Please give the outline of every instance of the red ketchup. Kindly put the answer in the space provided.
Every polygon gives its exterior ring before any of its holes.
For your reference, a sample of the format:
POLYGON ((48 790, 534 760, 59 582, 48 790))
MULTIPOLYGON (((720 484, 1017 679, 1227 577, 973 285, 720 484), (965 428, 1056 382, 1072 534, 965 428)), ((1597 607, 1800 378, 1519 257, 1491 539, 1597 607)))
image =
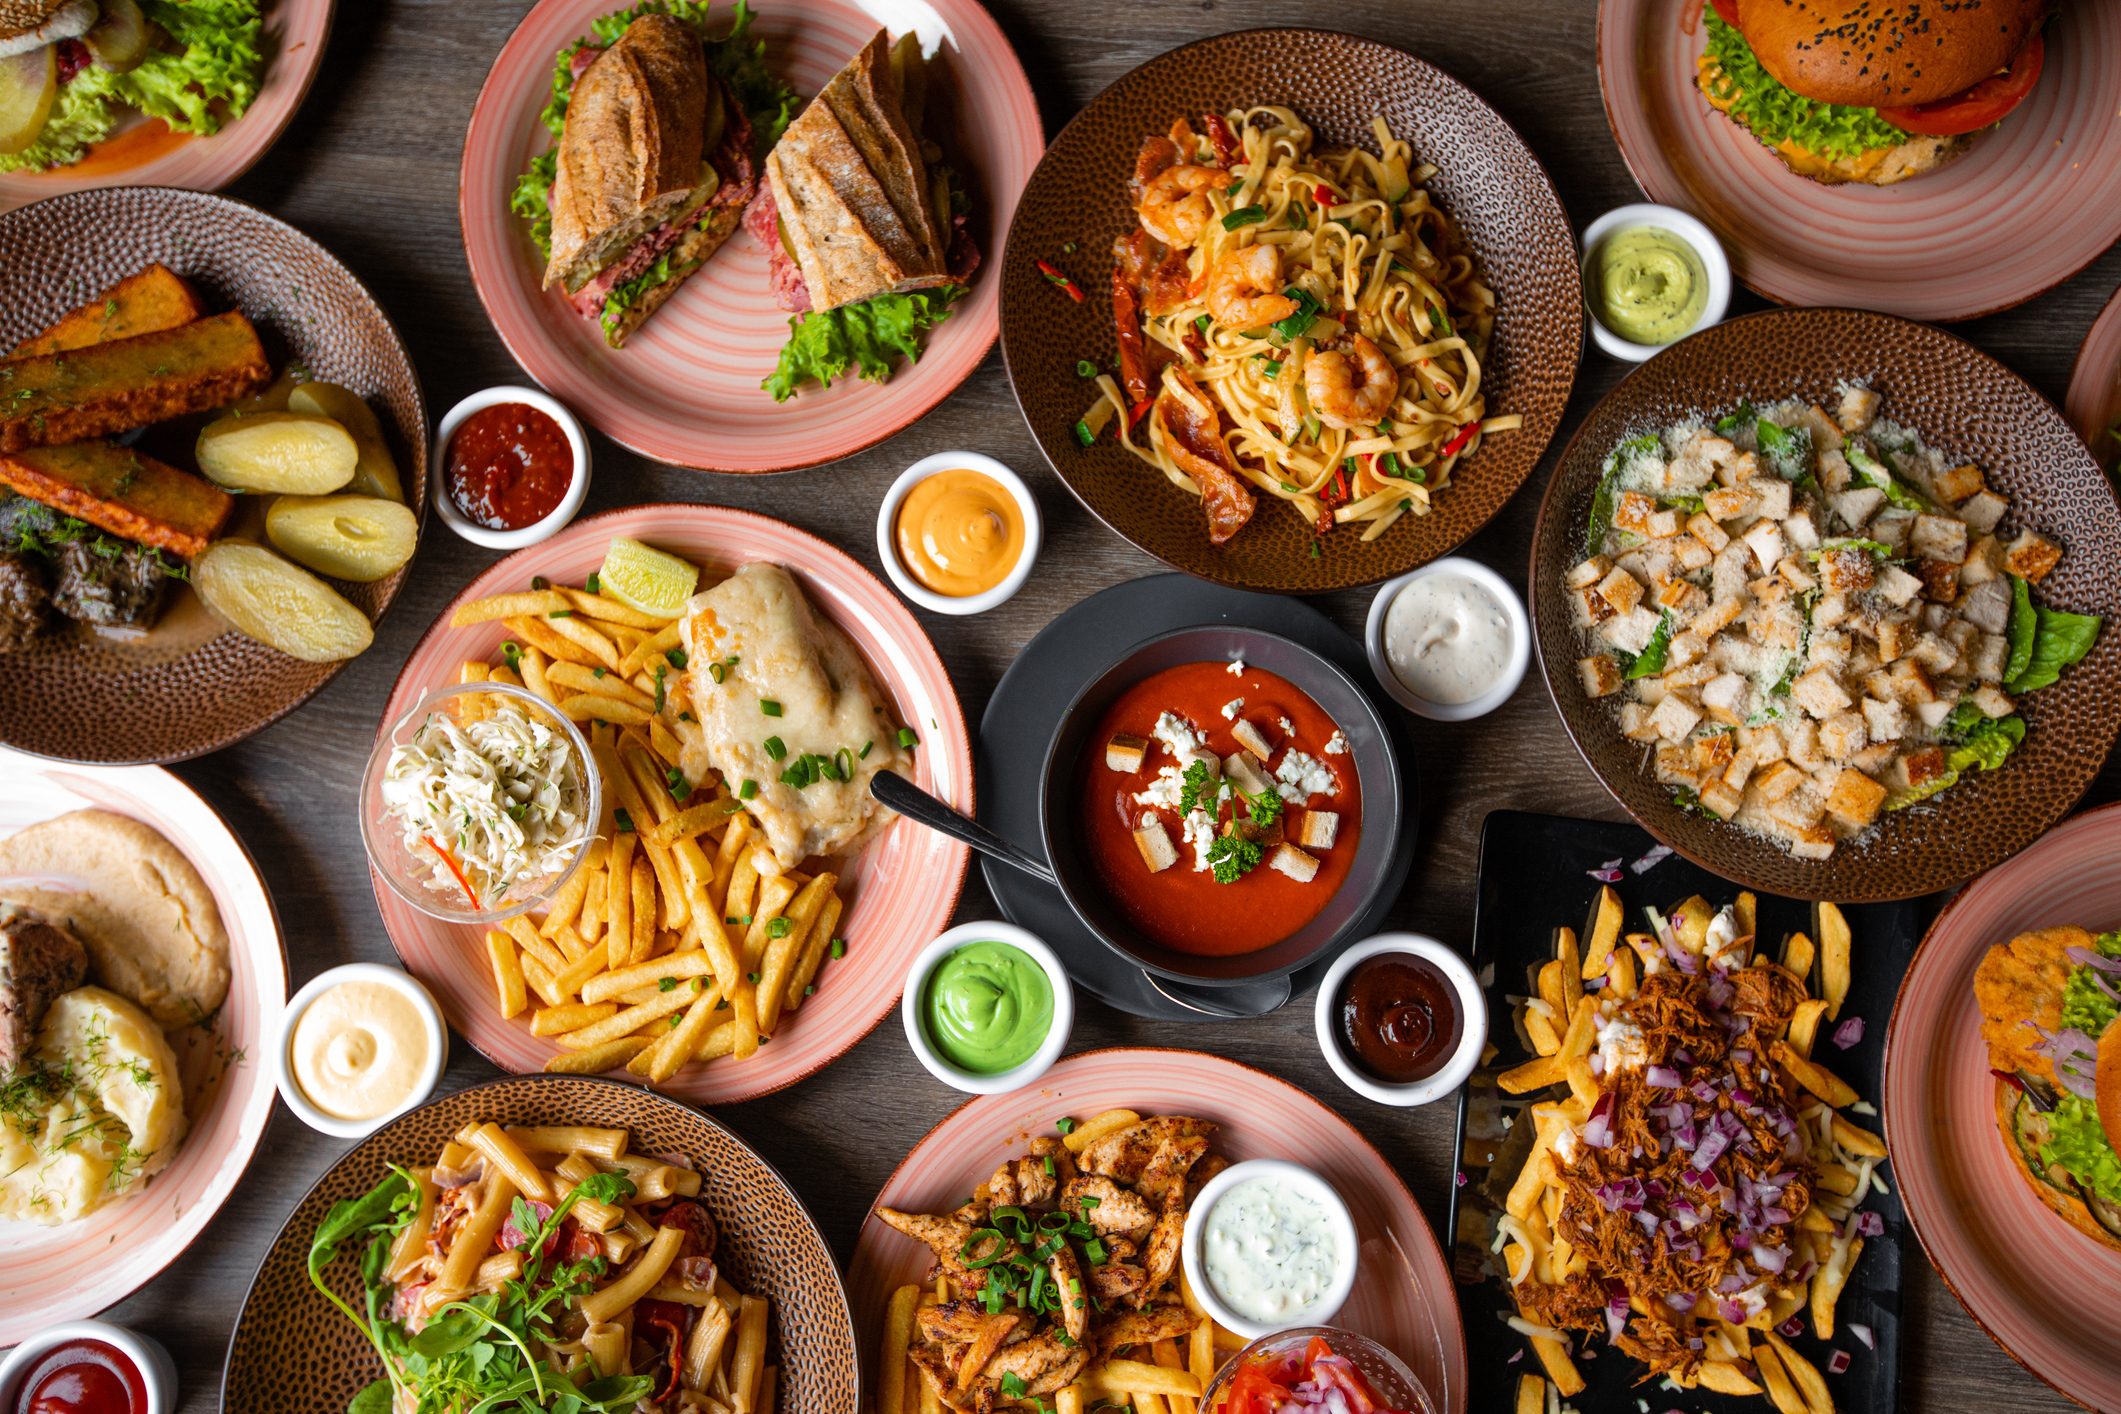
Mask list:
POLYGON ((545 412, 524 403, 502 403, 474 412, 454 431, 447 451, 447 483, 453 503, 475 524, 492 530, 517 530, 533 525, 557 508, 569 489, 574 470, 572 450, 559 424, 545 412))
POLYGON ((53 1347, 31 1365, 21 1383, 14 1407, 6 1414, 143 1414, 149 1405, 143 1376, 127 1355, 104 1341, 78 1338, 53 1347))

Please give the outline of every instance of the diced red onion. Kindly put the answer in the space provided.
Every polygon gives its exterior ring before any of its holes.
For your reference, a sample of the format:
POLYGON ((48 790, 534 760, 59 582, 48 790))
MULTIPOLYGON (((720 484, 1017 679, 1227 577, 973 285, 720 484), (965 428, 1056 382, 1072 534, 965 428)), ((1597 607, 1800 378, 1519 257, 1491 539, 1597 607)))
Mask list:
POLYGON ((1788 1265, 1788 1253, 1783 1249, 1757 1243, 1750 1247, 1749 1252, 1754 1265, 1768 1274, 1780 1274, 1788 1265))
POLYGON ((1683 1067, 1692 1067, 1696 1062, 1695 1058, 1689 1049, 1683 1047, 1674 1049, 1671 1059, 1675 1065, 1683 1067))
POLYGON ((1846 1328, 1851 1336, 1860 1342, 1868 1349, 1875 1350, 1876 1346, 1875 1335, 1871 1327, 1865 1324, 1851 1322, 1846 1324, 1846 1328))
POLYGON ((1610 1343, 1617 1343, 1625 1328, 1625 1323, 1629 1308, 1627 1300, 1623 1297, 1609 1302, 1605 1310, 1605 1316, 1610 1343))
POLYGON ((1517 1364, 1523 1357, 1523 1349, 1520 1348, 1513 1351, 1507 1359, 1505 1364, 1517 1364))
POLYGON ((1867 1210, 1857 1213, 1855 1220, 1855 1229, 1858 1234, 1867 1238, 1874 1238, 1882 1235, 1884 1228, 1882 1215, 1874 1210, 1867 1210))
POLYGON ((1653 1065, 1646 1068, 1645 1075, 1646 1084, 1652 1088, 1674 1090, 1681 1088, 1683 1081, 1678 1071, 1668 1066, 1653 1065))
POLYGON ((1742 1325, 1746 1318, 1744 1307, 1739 1303, 1733 1300, 1725 1300, 1719 1304, 1719 1312, 1724 1319, 1734 1325, 1742 1325))
POLYGON ((1610 1147, 1613 1137, 1611 1131, 1611 1114, 1615 1098, 1609 1093, 1600 1097, 1579 1136, 1583 1143, 1591 1147, 1602 1149, 1610 1147))
POLYGON ((1795 1339, 1803 1334, 1804 1328, 1802 1321, 1797 1316, 1792 1316, 1777 1327, 1778 1333, 1786 1339, 1795 1339))
POLYGON ((1760 1210, 1760 1217, 1763 1222, 1771 1226, 1779 1226, 1786 1225, 1793 1221, 1792 1217, 1787 1210, 1778 1205, 1766 1206, 1760 1210))
POLYGON ((1750 1284, 1748 1276, 1741 1271, 1733 1271, 1720 1278, 1716 1288, 1718 1294, 1727 1296, 1743 1289, 1750 1284))
POLYGON ((1589 876, 1602 883, 1611 884, 1621 882, 1624 877, 1621 867, 1624 860, 1615 857, 1586 872, 1589 876))
POLYGON ((1729 1146, 1730 1141, 1728 1136, 1717 1130, 1705 1136, 1693 1150, 1689 1166, 1696 1171, 1706 1171, 1712 1167, 1716 1159, 1722 1155, 1729 1146))
POLYGON ((1837 1349, 1830 1354, 1827 1364, 1828 1372, 1837 1376, 1846 1372, 1851 1363, 1851 1357, 1847 1351, 1837 1349))
POLYGON ((1865 1025, 1861 1017, 1851 1016, 1840 1023, 1832 1034, 1832 1040, 1838 1048, 1846 1050, 1861 1042, 1865 1031, 1865 1025))
POLYGON ((1455 1176, 1455 1185, 1462 1188, 1467 1185, 1468 1180, 1467 1175, 1462 1171, 1458 1171, 1455 1176))
POLYGON ((2121 974, 2121 957, 2110 957, 2087 948, 2074 946, 2066 949, 2065 954, 2070 961, 2096 970, 2121 974))
POLYGON ((1674 851, 1668 846, 1659 844, 1632 862, 1630 868, 1637 875, 1643 874, 1672 855, 1674 851))
POLYGON ((1695 1293, 1687 1292, 1675 1292, 1666 1294, 1664 1301, 1672 1309, 1679 1312, 1691 1311, 1697 1298, 1695 1293))

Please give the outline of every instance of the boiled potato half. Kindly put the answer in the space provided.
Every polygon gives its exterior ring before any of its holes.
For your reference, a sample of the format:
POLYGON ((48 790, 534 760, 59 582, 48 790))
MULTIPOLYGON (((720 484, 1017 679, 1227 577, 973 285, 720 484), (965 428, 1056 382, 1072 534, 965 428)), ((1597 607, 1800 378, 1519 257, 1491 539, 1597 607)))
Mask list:
POLYGON ((212 545, 191 563, 191 584, 205 605, 239 631, 295 658, 313 662, 338 661, 356 656, 370 647, 374 634, 366 615, 314 575, 257 543, 228 539, 212 545))
POLYGON ((201 430, 195 450, 200 471, 223 487, 239 491, 320 494, 343 489, 353 477, 359 460, 358 443, 342 425, 328 418, 300 413, 271 411, 222 417, 201 430))
POLYGON ((374 582, 393 574, 411 558, 417 546, 417 519, 412 511, 397 501, 357 493, 322 496, 284 496, 275 500, 266 515, 266 533, 273 546, 292 560, 321 574, 356 582, 374 582))
POLYGON ((288 410, 290 397, 294 389, 308 380, 307 372, 299 367, 290 365, 275 380, 259 393, 231 404, 227 411, 231 414, 246 416, 262 412, 282 412, 288 410))
POLYGON ((307 382, 294 389, 286 401, 289 411, 322 416, 338 422, 353 436, 359 452, 355 475, 346 488, 350 492, 402 502, 404 497, 398 469, 384 439, 377 417, 367 402, 358 395, 338 385, 321 382, 307 382))

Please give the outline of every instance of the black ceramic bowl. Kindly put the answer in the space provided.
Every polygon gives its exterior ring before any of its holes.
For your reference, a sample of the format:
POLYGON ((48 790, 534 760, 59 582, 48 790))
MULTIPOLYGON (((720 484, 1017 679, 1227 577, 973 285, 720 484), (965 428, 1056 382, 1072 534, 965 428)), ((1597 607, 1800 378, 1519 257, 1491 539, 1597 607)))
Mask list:
POLYGON ((1315 651, 1285 637, 1237 625, 1179 628, 1124 649, 1076 695, 1048 749, 1042 776, 1040 815, 1043 847, 1062 894, 1087 929, 1122 957, 1156 976, 1199 986, 1231 985, 1283 977, 1376 927, 1390 905, 1404 804, 1398 761, 1388 728, 1368 696, 1345 672, 1315 651), (1089 740, 1103 714, 1120 695, 1157 672, 1189 663, 1234 660, 1275 673, 1308 695, 1335 722, 1349 743, 1361 793, 1362 825, 1355 861, 1340 888, 1319 914, 1298 931, 1264 949, 1228 956, 1198 956, 1173 949, 1147 937, 1129 921, 1105 890, 1080 835, 1080 793, 1096 744, 1089 740))

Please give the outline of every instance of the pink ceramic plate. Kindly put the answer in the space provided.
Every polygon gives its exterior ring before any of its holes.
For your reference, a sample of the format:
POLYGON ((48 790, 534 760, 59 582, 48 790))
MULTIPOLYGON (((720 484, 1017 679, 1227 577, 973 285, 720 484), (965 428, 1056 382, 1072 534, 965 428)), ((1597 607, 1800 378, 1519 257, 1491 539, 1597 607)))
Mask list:
POLYGON ((2121 468, 2121 394, 2121 291, 2117 291, 2098 316, 2075 361, 2064 407, 2066 417, 2091 448, 2095 459, 2110 470, 2121 468))
POLYGON ((141 1189, 72 1224, 55 1228, 0 1222, 0 1346, 11 1345, 53 1324, 92 1315, 128 1296, 180 1257, 232 1194, 265 1130, 275 1096, 268 1047, 287 996, 287 969, 278 923, 263 880, 244 846, 211 807, 178 778, 158 767, 88 767, 49 762, 0 747, 0 837, 74 809, 103 808, 146 822, 183 850, 211 888, 229 936, 231 980, 227 999, 199 1046, 181 1046, 190 1130, 175 1159, 141 1189))
POLYGON ((1994 1116, 1995 1081, 1988 1069, 1973 988, 1974 971, 1989 948, 2027 930, 2071 922, 2097 931, 2121 926, 2121 806, 2110 806, 2068 819, 2015 858, 1968 885, 1930 929, 1901 988, 1888 1033, 1882 1106, 1892 1161, 1909 1218, 1933 1265, 1976 1321, 2026 1368, 2078 1402, 2106 1410, 2121 1407, 2121 1255, 2076 1232, 2047 1210, 2012 1165, 1994 1116))
POLYGON ((1795 175, 1753 137, 1709 108, 1695 86, 1696 63, 1704 48, 1701 0, 1601 0, 1597 46, 1601 86, 1610 126, 1636 181, 1653 200, 1689 210, 1712 227, 1729 250, 1737 277, 1768 298, 1787 304, 1849 306, 1925 320, 1961 320, 2012 306, 2042 293, 2078 271, 2121 236, 2121 70, 2111 59, 2121 47, 2121 5, 2089 3, 2064 4, 2048 27, 2045 71, 2033 96, 1948 168, 1892 187, 1824 186, 1795 175))
MULTIPOLYGON (((462 661, 491 659, 507 635, 503 624, 451 627, 455 603, 528 587, 533 576, 577 585, 600 566, 611 536, 628 535, 695 561, 709 585, 743 562, 768 559, 792 570, 820 612, 847 633, 872 669, 900 720, 918 731, 917 784, 969 815, 974 809, 972 753, 962 711, 946 671, 912 613, 866 570, 833 546, 782 522, 737 509, 656 503, 589 517, 549 541, 508 556, 470 584, 413 651, 380 718, 394 722, 425 693, 457 682, 462 661)), ((753 1058, 690 1066, 661 1088, 667 1094, 702 1105, 753 1099, 801 1080, 844 1054, 894 1008, 914 954, 948 925, 970 858, 966 848, 902 820, 844 864, 839 888, 849 907, 838 928, 847 943, 846 956, 825 963, 815 993, 753 1058)), ((372 873, 373 888, 386 930, 403 963, 435 993, 452 1025, 494 1064, 514 1073, 538 1073, 556 1048, 530 1033, 526 1020, 499 1017, 480 929, 443 923, 411 907, 372 873)))
POLYGON ((257 96, 243 116, 209 138, 170 133, 163 125, 142 120, 131 123, 91 150, 80 164, 46 173, 0 173, 0 212, 64 192, 122 185, 155 185, 218 192, 249 170, 279 138, 305 97, 322 61, 336 0, 267 0, 264 17, 265 75, 257 96))
POLYGON ((528 374, 608 436, 646 457, 703 470, 761 472, 812 466, 852 455, 893 435, 935 407, 978 366, 998 336, 999 281, 993 268, 1016 201, 1044 147, 1039 116, 1024 70, 1001 30, 975 0, 943 0, 909 6, 863 0, 762 0, 751 33, 765 41, 767 62, 806 98, 817 91, 880 26, 901 34, 911 22, 935 56, 929 96, 955 123, 930 125, 953 135, 950 156, 965 176, 974 211, 971 227, 987 262, 950 318, 930 334, 923 357, 878 386, 850 377, 777 405, 761 388, 787 338, 789 315, 771 299, 765 250, 742 229, 617 352, 608 348, 594 322, 573 312, 558 291, 542 292, 539 254, 508 204, 518 173, 551 142, 537 116, 549 95, 555 52, 589 31, 590 21, 623 7, 622 0, 542 0, 520 24, 497 58, 472 114, 460 176, 460 219, 474 283, 500 336, 528 374))
MULTIPOLYGON (((1233 1061, 1200 1052, 1143 1048, 1095 1050, 1065 1058, 1033 1085, 1011 1094, 980 1097, 960 1107, 916 1145, 878 1194, 875 1204, 915 1211, 947 1211, 1008 1158, 1020 1153, 1026 1134, 1048 1133, 1061 1115, 1083 1119, 1112 1108, 1203 1117, 1222 1126, 1212 1143, 1230 1161, 1284 1157, 1311 1167, 1331 1183, 1352 1209, 1360 1247, 1360 1273, 1353 1295, 1333 1324, 1362 1333, 1392 1349, 1422 1380, 1441 1414, 1463 1414, 1468 1400, 1466 1345, 1448 1265, 1428 1223, 1399 1175, 1359 1132, 1323 1103, 1279 1079, 1233 1061)), ((866 1359, 872 1361, 893 1289, 925 1279, 930 1265, 926 1249, 872 1220, 859 1235, 847 1285, 866 1359)))

